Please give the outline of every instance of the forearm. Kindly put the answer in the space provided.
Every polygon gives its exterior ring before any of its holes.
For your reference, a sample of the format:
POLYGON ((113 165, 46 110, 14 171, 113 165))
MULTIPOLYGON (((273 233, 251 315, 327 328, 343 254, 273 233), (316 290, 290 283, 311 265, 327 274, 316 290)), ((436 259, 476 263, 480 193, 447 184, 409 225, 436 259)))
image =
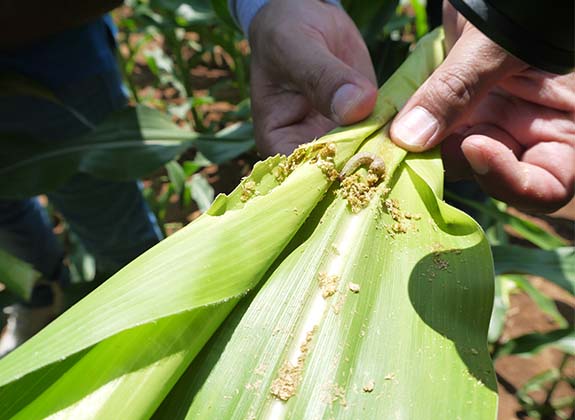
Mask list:
POLYGON ((0 0, 0 49, 10 49, 20 47, 48 36, 90 21, 122 4, 123 0, 85 0, 81 1, 63 0, 42 1, 38 0, 27 1, 23 0, 0 0))

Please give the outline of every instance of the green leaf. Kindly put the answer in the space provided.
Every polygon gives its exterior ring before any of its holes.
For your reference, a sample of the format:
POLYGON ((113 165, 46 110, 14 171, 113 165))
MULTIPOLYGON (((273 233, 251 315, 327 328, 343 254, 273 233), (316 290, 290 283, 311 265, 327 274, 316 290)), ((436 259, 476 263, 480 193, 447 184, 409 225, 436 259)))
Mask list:
POLYGON ((516 393, 518 399, 523 408, 528 412, 531 417, 538 418, 542 417, 540 411, 544 409, 543 405, 537 403, 529 394, 530 393, 540 391, 547 391, 547 386, 559 380, 561 376, 560 370, 556 368, 553 368, 546 371, 544 371, 530 378, 516 393))
POLYGON ((207 180, 203 175, 199 174, 194 174, 191 178, 188 187, 191 191, 191 196, 198 206, 199 209, 202 213, 207 211, 211 205, 214 199, 214 190, 207 180))
POLYGON ((498 209, 496 206, 490 206, 471 200, 460 197, 448 191, 447 190, 446 196, 451 199, 467 205, 481 211, 497 220, 499 222, 508 225, 516 231, 520 236, 541 248, 547 250, 558 248, 566 245, 566 241, 559 237, 542 229, 542 228, 530 221, 511 214, 506 211, 498 209))
MULTIPOLYGON (((328 184, 321 170, 314 166, 306 165, 264 196, 257 197, 244 204, 221 196, 216 215, 206 214, 192 224, 171 236, 126 267, 16 351, 0 361, 0 400, 9 403, 3 410, 9 416, 22 412, 22 418, 43 417, 58 411, 75 413, 75 404, 84 398, 93 413, 106 419, 106 413, 114 412, 116 416, 135 418, 148 415, 162 399, 162 394, 149 381, 166 383, 166 388, 188 364, 231 309, 239 296, 256 284, 320 198, 328 184), (119 381, 143 397, 128 404, 121 392, 116 398, 106 399, 101 406, 92 406, 98 395, 106 394, 110 380, 117 387, 119 381), (99 366, 105 362, 110 369, 99 369, 90 376, 90 381, 77 382, 74 378, 85 375, 84 366, 99 366), (260 229, 251 231, 249 237, 239 234, 245 225, 256 224, 260 229), (318 187, 301 194, 309 181, 318 187), (302 211, 298 215, 287 209, 296 204, 302 211), (74 392, 63 398, 62 389, 74 388, 74 392), (165 331, 160 337, 151 333, 159 322, 157 333, 165 331), (148 368, 155 372, 146 383, 148 368), (71 368, 69 360, 80 357, 71 368), (134 346, 138 349, 139 356, 133 356, 134 346), (32 402, 41 394, 39 403, 32 402), (134 361, 125 367, 126 360, 134 361), (37 385, 30 389, 30 381, 37 385), (115 363, 109 361, 113 354, 115 363)), ((278 158, 259 164, 252 177, 261 183, 269 180, 267 172, 278 158)))
POLYGON ((34 286, 41 276, 31 265, 17 258, 4 250, 0 249, 0 283, 4 284, 10 292, 28 301, 31 297, 34 286))
POLYGON ((22 198, 53 190, 57 188, 78 171, 88 173, 101 178, 116 180, 135 179, 151 172, 172 159, 191 146, 197 134, 179 128, 166 116, 158 111, 140 106, 134 108, 127 108, 112 115, 92 131, 82 137, 48 142, 30 138, 26 139, 15 136, 2 135, 2 145, 4 152, 0 157, 0 198, 22 198))
POLYGON ((185 187, 186 181, 186 174, 182 166, 176 161, 170 161, 165 165, 168 176, 170 182, 173 187, 175 193, 179 195, 181 194, 185 187))
POLYGON ((495 276, 494 301, 488 332, 488 343, 496 343, 502 335, 505 323, 507 311, 510 305, 509 298, 509 294, 510 288, 505 285, 507 281, 506 276, 495 276))
POLYGON ((200 134, 196 140, 195 145, 202 154, 210 161, 217 164, 228 161, 252 149, 255 145, 253 134, 253 127, 251 123, 243 122, 239 122, 231 125, 213 135, 200 134))
POLYGON ((510 273, 515 273, 530 274, 542 277, 558 285, 571 294, 575 294, 575 248, 571 247, 564 247, 548 251, 517 246, 502 245, 492 247, 495 266, 495 270, 497 274, 510 273))
MULTIPOLYGON (((255 165, 251 175, 227 197, 220 195, 207 213, 136 259, 21 347, 0 361, 0 401, 6 401, 3 411, 8 418, 18 413, 23 418, 44 417, 54 413, 75 417, 78 411, 104 417, 111 412, 124 419, 149 416, 161 402, 170 383, 179 376, 233 307, 239 298, 256 285, 325 193, 331 182, 317 164, 304 161, 282 182, 272 172, 286 161, 285 157, 276 156, 255 165), (85 377, 84 366, 95 366, 104 362, 108 366, 89 376, 90 381, 78 382, 76 377, 85 377), (160 338, 150 333, 154 323, 163 325, 164 318, 167 326, 160 338), (254 196, 243 199, 247 181, 255 184, 254 196), (134 348, 138 348, 139 356, 132 355, 134 348), (156 383, 165 384, 157 391, 156 383), (62 392, 71 387, 73 392, 62 392)), ((394 115, 394 109, 383 103, 377 106, 372 119, 325 136, 323 141, 337 144, 337 164, 340 168, 352 155, 366 137, 394 115)), ((317 150, 317 144, 305 146, 300 150, 317 150)))
POLYGON ((559 379, 561 375, 559 369, 553 368, 536 375, 529 379, 518 391, 518 396, 525 395, 532 392, 541 390, 545 389, 545 385, 551 382, 555 381, 559 379))
POLYGON ((415 15, 416 34, 418 39, 420 38, 428 32, 427 15, 424 3, 419 0, 411 0, 410 3, 414 11, 415 15))
POLYGON ((517 355, 527 357, 535 355, 547 347, 551 347, 556 348, 570 355, 575 355, 575 332, 570 328, 566 328, 552 331, 548 333, 535 333, 521 336, 515 339, 509 341, 502 346, 496 354, 494 358, 511 355, 517 355))

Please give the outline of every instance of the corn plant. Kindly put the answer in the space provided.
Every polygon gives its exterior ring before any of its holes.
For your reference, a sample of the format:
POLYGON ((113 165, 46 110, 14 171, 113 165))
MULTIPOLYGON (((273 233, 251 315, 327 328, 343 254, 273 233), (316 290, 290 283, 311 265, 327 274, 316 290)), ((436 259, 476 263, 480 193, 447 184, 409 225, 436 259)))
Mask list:
POLYGON ((228 196, 219 196, 208 212, 131 263, 21 347, 0 362, 0 417, 8 418, 180 418, 430 418, 494 418, 497 402, 495 379, 485 340, 493 296, 493 268, 489 246, 479 226, 469 217, 442 202, 442 165, 437 151, 414 156, 393 145, 387 136, 387 123, 443 57, 441 31, 422 40, 413 54, 382 88, 374 115, 360 124, 335 131, 314 142, 298 148, 290 157, 276 156, 255 165, 252 173, 228 196))
MULTIPOLYGON (((204 96, 197 96, 197 89, 191 76, 191 71, 201 66, 228 69, 232 76, 211 86, 209 91, 221 92, 223 87, 227 93, 236 92, 240 100, 249 96, 248 58, 246 54, 246 48, 237 48, 242 41, 242 35, 235 30, 231 18, 227 19, 230 25, 222 25, 208 0, 198 0, 185 2, 169 0, 134 0, 129 3, 131 13, 125 16, 118 15, 119 26, 123 34, 122 42, 124 53, 119 55, 124 75, 133 98, 137 102, 154 102, 157 106, 165 108, 172 114, 181 120, 186 120, 189 113, 195 131, 206 133, 216 131, 224 126, 233 117, 230 113, 224 116, 223 120, 206 125, 203 106, 215 101, 210 92, 204 96), (171 86, 177 90, 180 101, 177 105, 168 100, 159 100, 155 98, 141 98, 133 73, 138 55, 144 55, 147 69, 153 76, 155 88, 171 86)), ((225 4, 214 6, 228 8, 225 4)))

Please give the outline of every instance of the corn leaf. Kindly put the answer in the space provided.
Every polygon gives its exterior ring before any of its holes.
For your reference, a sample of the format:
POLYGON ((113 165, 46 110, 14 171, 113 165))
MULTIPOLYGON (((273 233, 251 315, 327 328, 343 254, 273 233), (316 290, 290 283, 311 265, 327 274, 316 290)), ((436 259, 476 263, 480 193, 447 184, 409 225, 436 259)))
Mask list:
POLYGON ((543 277, 558 285, 571 294, 575 294, 575 248, 571 247, 563 247, 551 250, 546 250, 527 248, 519 246, 512 246, 503 245, 492 247, 493 256, 495 265, 496 274, 513 273, 531 274, 543 277))
POLYGON ((213 135, 203 134, 199 134, 197 139, 195 145, 207 159, 216 164, 222 163, 234 158, 254 148, 255 144, 252 124, 247 122, 238 122, 227 127, 213 135))
POLYGON ((534 333, 521 336, 507 342, 497 351, 495 358, 511 355, 515 355, 529 357, 536 355, 547 347, 551 347, 556 348, 565 353, 571 355, 575 355, 575 332, 570 328, 556 330, 546 333, 534 333))
POLYGON ((446 192, 446 196, 451 199, 457 201, 470 207, 478 210, 485 214, 490 216, 500 223, 507 225, 523 238, 537 246, 545 250, 550 250, 562 247, 568 244, 564 239, 555 234, 549 232, 543 229, 531 221, 515 215, 511 214, 506 211, 506 204, 493 200, 494 205, 487 205, 471 200, 460 197, 455 194, 450 192, 446 192))
MULTIPOLYGON (((79 397, 83 397, 93 416, 103 416, 110 410, 138 418, 146 415, 163 398, 160 391, 154 399, 142 398, 142 405, 125 405, 125 398, 109 399, 101 406, 91 406, 90 402, 99 400, 90 394, 106 392, 105 384, 112 384, 115 389, 119 380, 131 390, 145 385, 146 368, 158 367, 155 378, 163 382, 178 374, 179 365, 185 367, 231 309, 235 300, 255 285, 324 193, 328 182, 320 169, 309 164, 261 197, 256 197, 244 204, 238 194, 219 198, 210 211, 193 224, 170 237, 136 260, 34 337, 24 346, 0 361, 0 399, 4 413, 9 417, 21 411, 23 418, 41 418, 66 409, 74 410, 79 397), (84 388, 68 378, 83 374, 82 361, 95 359, 101 362, 113 354, 117 363, 110 363, 111 371, 101 369, 84 388), (76 390, 63 399, 58 389, 67 385, 76 390), (150 335, 150 331, 157 332, 153 324, 158 322, 168 336, 150 335), (69 364, 74 355, 79 358, 71 369, 69 364), (141 357, 133 357, 134 344, 141 357), (318 186, 313 189, 305 188, 309 183, 318 186), (127 359, 136 365, 124 366, 127 359), (38 404, 33 400, 40 395, 38 404), (254 226, 252 231, 244 226, 254 226)), ((274 159, 258 165, 250 179, 258 179, 261 186, 273 182, 267 170, 280 159, 274 159)))
POLYGON ((184 170, 182 166, 178 162, 174 160, 167 163, 165 166, 169 181, 172 186, 174 191, 177 195, 181 194, 185 187, 186 179, 186 175, 184 170))
POLYGON ((127 108, 114 114, 87 134, 81 137, 47 142, 32 138, 24 138, 6 133, 2 133, 3 152, 0 156, 0 198, 18 198, 27 197, 55 189, 77 172, 81 171, 102 178, 118 180, 133 179, 144 175, 158 168, 191 146, 191 141, 196 138, 196 134, 179 128, 166 116, 160 112, 146 107, 139 106, 135 108, 127 108))
POLYGON ((494 289, 494 301, 488 332, 488 343, 494 343, 498 341, 502 334, 504 329, 506 317, 510 304, 510 298, 509 300, 510 290, 514 287, 509 287, 510 280, 508 279, 506 275, 495 276, 494 289))

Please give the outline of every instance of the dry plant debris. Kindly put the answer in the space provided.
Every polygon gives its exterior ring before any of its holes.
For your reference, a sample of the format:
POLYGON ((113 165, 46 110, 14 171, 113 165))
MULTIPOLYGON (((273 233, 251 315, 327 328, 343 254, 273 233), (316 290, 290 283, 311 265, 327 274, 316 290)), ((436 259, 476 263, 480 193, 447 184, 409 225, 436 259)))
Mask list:
POLYGON ((443 258, 442 254, 449 252, 451 253, 460 254, 461 250, 456 250, 446 251, 444 246, 439 243, 434 243, 432 246, 433 257, 432 258, 434 265, 438 270, 447 270, 449 267, 449 262, 443 258))
POLYGON ((448 261, 443 258, 442 257, 440 253, 436 253, 433 257, 433 262, 436 268, 440 270, 446 270, 450 267, 448 261))

